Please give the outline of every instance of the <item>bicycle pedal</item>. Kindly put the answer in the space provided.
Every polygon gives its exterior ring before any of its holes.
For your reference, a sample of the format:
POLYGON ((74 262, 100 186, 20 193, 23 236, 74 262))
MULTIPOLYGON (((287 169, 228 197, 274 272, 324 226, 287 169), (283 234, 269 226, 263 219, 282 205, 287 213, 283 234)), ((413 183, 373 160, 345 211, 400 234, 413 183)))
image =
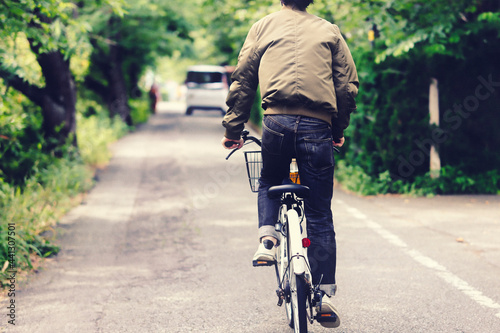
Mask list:
POLYGON ((256 267, 273 266, 277 262, 273 261, 255 260, 253 260, 253 261, 253 266, 256 267))
POLYGON ((327 312, 329 313, 318 313, 314 318, 317 322, 321 323, 322 322, 333 322, 337 321, 338 318, 336 314, 332 312, 327 312))

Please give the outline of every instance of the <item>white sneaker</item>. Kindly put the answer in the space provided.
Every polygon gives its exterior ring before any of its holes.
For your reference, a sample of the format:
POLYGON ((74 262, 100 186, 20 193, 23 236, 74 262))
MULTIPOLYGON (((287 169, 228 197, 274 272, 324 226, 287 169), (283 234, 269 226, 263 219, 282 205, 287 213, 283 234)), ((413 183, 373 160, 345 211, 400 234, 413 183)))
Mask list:
POLYGON ((273 241, 265 239, 260 243, 258 248, 255 254, 254 253, 253 261, 255 262, 260 261, 271 262, 275 262, 276 260, 276 248, 274 245, 273 241))
POLYGON ((336 317, 336 321, 319 321, 320 324, 324 327, 331 328, 335 328, 339 326, 340 324, 340 319, 338 313, 331 300, 331 296, 329 296, 325 294, 322 299, 321 306, 321 310, 319 306, 316 307, 317 315, 320 317, 328 317, 333 316, 333 313, 336 317))

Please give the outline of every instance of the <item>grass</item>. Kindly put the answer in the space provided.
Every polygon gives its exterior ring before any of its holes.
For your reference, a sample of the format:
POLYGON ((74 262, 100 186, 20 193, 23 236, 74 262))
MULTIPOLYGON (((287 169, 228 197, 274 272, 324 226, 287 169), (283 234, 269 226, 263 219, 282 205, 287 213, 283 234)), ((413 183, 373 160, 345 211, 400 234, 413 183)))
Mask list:
POLYGON ((100 167, 106 164, 112 155, 108 147, 110 143, 115 141, 126 133, 128 129, 125 124, 118 119, 111 119, 106 116, 95 115, 87 118, 80 116, 78 118, 78 127, 77 134, 79 145, 79 153, 84 163, 93 167, 100 167))
POLYGON ((80 203, 83 194, 91 189, 94 183, 93 178, 95 169, 106 164, 111 156, 109 145, 127 132, 128 128, 119 120, 112 120, 97 114, 86 118, 79 116, 77 134, 79 145, 79 151, 75 152, 74 148, 70 148, 63 158, 50 157, 51 161, 48 166, 39 170, 26 180, 23 187, 16 186, 6 183, 0 178, 0 267, 0 282, 4 285, 7 281, 8 271, 13 269, 17 271, 27 271, 33 268, 33 263, 42 258, 56 254, 59 250, 58 246, 47 235, 47 231, 53 230, 58 221, 72 208, 80 203))

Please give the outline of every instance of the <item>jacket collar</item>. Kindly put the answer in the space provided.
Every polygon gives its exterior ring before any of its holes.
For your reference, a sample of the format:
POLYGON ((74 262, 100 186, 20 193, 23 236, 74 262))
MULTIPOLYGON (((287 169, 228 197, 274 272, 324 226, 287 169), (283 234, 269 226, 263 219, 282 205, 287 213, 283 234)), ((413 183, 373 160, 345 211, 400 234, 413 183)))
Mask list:
POLYGON ((283 4, 281 10, 290 10, 300 12, 307 12, 307 10, 302 11, 297 9, 290 6, 284 5, 283 4))

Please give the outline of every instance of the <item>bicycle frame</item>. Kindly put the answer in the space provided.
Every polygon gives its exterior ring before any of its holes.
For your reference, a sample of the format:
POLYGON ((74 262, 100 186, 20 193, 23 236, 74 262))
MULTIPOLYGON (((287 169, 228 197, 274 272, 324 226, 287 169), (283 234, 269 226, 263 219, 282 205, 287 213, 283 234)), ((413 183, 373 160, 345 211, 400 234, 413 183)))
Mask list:
MULTIPOLYGON (((291 209, 286 209, 286 213, 283 213, 281 218, 282 224, 287 226, 287 233, 286 237, 288 237, 287 242, 288 240, 289 251, 288 256, 293 263, 293 273, 296 275, 302 275, 308 270, 307 257, 302 243, 301 220, 295 208, 289 208, 291 209)), ((286 204, 282 206, 282 211, 285 211, 286 204)))

